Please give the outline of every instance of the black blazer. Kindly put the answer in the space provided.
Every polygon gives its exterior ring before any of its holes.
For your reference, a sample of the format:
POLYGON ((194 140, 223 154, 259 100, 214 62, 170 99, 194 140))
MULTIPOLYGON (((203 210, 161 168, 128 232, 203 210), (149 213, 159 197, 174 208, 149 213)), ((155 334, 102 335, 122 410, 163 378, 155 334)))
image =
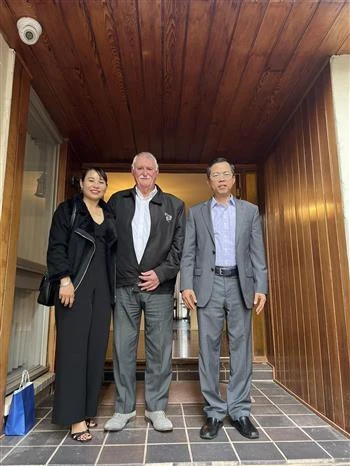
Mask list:
POLYGON ((133 243, 132 222, 135 210, 135 199, 136 193, 135 188, 118 192, 112 195, 108 203, 116 218, 118 240, 117 253, 117 287, 135 285, 141 272, 154 270, 160 280, 160 284, 152 293, 173 293, 177 273, 179 269, 185 233, 185 214, 183 201, 172 195, 165 193, 157 186, 158 191, 149 204, 151 220, 151 230, 144 254, 138 265, 133 243))
MULTIPOLYGON (((76 290, 79 286, 90 263, 95 250, 95 230, 93 220, 85 204, 82 199, 81 193, 73 198, 63 202, 58 206, 53 216, 49 237, 49 242, 47 254, 47 263, 50 280, 54 282, 65 276, 70 276, 76 290), (76 215, 72 228, 71 225, 71 218, 74 202, 76 206, 76 215)), ((100 200, 99 205, 103 209, 105 221, 107 224, 106 243, 107 269, 112 299, 114 304, 116 281, 115 266, 117 238, 114 218, 112 213, 105 202, 100 200)))

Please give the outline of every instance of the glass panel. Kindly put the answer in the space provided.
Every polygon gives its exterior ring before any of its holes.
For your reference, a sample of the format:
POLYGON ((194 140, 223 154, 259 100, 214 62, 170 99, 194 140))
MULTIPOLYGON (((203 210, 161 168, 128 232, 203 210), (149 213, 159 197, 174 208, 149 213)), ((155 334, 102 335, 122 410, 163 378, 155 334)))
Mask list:
POLYGON ((57 148, 48 142, 35 139, 29 134, 27 134, 22 196, 20 230, 18 246, 18 258, 23 261, 28 261, 45 266, 48 236, 52 213, 52 209, 55 190, 56 154, 57 148))
POLYGON ((46 267, 46 254, 49 230, 54 207, 54 201, 56 193, 56 185, 59 141, 52 123, 42 106, 36 94, 32 92, 29 113, 25 155, 20 216, 20 229, 18 242, 16 280, 14 303, 14 309, 8 368, 7 393, 16 387, 22 370, 26 369, 30 371, 32 378, 45 371, 47 352, 49 313, 47 309, 37 303, 38 288, 42 273, 46 267))

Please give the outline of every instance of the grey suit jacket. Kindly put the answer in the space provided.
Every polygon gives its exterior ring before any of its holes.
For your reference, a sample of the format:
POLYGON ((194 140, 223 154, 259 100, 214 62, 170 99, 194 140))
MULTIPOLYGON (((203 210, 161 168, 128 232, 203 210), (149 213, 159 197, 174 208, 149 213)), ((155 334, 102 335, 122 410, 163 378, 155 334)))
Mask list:
MULTIPOLYGON (((215 256, 215 245, 213 228, 211 216, 211 199, 190 208, 186 226, 185 240, 180 270, 180 290, 193 289, 196 295, 198 308, 207 305, 211 295, 214 280, 215 256)), ((235 199, 236 211, 236 258, 240 285, 247 310, 252 308, 255 292, 267 294, 268 288, 267 271, 261 223, 257 206, 246 201, 235 199)))

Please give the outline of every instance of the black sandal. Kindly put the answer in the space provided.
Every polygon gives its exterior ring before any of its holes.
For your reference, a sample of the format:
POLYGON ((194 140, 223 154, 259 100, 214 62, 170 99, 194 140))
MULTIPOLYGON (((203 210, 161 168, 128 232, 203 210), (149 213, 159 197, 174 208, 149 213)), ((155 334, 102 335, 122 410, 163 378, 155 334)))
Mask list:
POLYGON ((91 428, 96 428, 98 425, 96 421, 92 418, 87 418, 85 421, 88 429, 91 428))
POLYGON ((84 431, 73 433, 71 431, 71 438, 76 441, 81 443, 85 443, 90 441, 92 440, 92 436, 89 431, 89 429, 87 429, 84 431), (88 438, 84 439, 83 436, 84 434, 88 434, 86 433, 90 434, 90 438, 88 438))

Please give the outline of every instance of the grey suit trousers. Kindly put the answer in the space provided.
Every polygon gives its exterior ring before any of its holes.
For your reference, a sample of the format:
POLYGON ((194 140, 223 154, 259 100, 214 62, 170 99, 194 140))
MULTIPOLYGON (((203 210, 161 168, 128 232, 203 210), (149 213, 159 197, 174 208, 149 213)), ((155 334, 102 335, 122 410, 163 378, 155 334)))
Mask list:
POLYGON ((140 292, 137 286, 117 287, 117 299, 114 314, 114 377, 116 385, 116 401, 115 412, 124 413, 130 413, 136 409, 136 363, 141 315, 143 310, 145 321, 145 345, 146 357, 145 380, 145 403, 146 409, 152 411, 165 410, 168 402, 168 396, 172 375, 171 365, 172 347, 173 299, 173 294, 160 294, 140 292))
POLYGON ((227 277, 215 276, 211 298, 205 307, 199 307, 197 311, 199 334, 199 367, 201 390, 205 400, 204 411, 207 417, 223 419, 228 413, 234 421, 241 416, 250 416, 251 402, 250 394, 252 374, 251 310, 247 310, 243 302, 238 277, 227 277), (227 322, 227 329, 229 341, 230 359, 230 375, 227 390, 227 401, 223 398, 220 392, 219 378, 220 374, 220 359, 221 341, 225 318, 227 322))

